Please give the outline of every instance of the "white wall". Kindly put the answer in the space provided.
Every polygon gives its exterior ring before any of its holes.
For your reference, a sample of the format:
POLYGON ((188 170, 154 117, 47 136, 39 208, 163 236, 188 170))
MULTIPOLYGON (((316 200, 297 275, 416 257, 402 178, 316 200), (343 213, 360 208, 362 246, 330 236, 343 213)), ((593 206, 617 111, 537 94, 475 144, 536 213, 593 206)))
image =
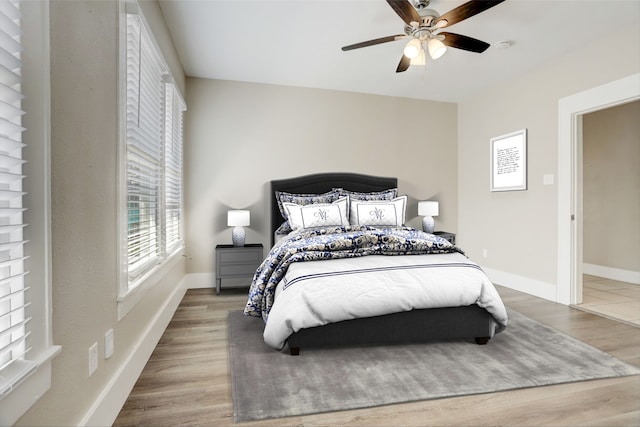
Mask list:
MULTIPOLYGON (((100 412, 96 405, 119 379, 118 374, 141 362, 135 358, 160 313, 175 297, 174 291, 184 276, 184 263, 181 259, 134 308, 119 322, 117 318, 117 283, 119 272, 116 212, 117 206, 118 68, 118 2, 110 0, 56 1, 50 3, 51 47, 51 120, 52 245, 52 275, 53 343, 62 346, 62 353, 53 360, 52 388, 18 421, 17 425, 78 425, 88 421, 95 424, 111 424, 112 418, 91 418, 92 411, 100 412), (98 370, 92 377, 88 376, 88 347, 98 342, 99 352, 98 370), (115 349, 113 357, 104 360, 104 334, 110 329, 114 329, 115 349)), ((113 393, 106 399, 114 398, 107 406, 116 406, 116 416, 118 399, 125 399, 128 389, 121 394, 113 393)), ((152 18, 150 22, 154 31, 166 31, 163 22, 152 18)), ((165 53, 177 56, 172 46, 164 46, 165 53)), ((137 377, 135 373, 127 379, 132 386, 137 377)), ((156 3, 146 3, 145 8, 159 8, 156 3)), ((183 75, 182 69, 172 70, 183 75)))
POLYGON ((412 225, 419 225, 416 199, 434 199, 440 201, 440 215, 436 219, 436 229, 457 232, 457 125, 455 104, 332 91, 192 78, 187 78, 187 98, 185 166, 187 223, 187 267, 189 273, 213 273, 214 245, 231 243, 231 231, 226 225, 226 213, 229 208, 251 210, 251 225, 247 231, 247 242, 263 243, 267 248, 270 242, 269 224, 268 185, 270 180, 322 172, 352 172, 395 177, 399 178, 399 192, 410 197, 407 217, 412 225))
POLYGON ((459 106, 459 243, 471 258, 480 261, 500 284, 517 288, 545 297, 556 296, 557 240, 557 181, 552 185, 543 185, 543 174, 557 174, 558 99, 638 72, 640 68, 640 27, 635 25, 602 37, 598 42, 563 56, 514 80, 505 83, 464 101, 459 106), (489 138, 523 128, 528 128, 528 171, 529 185, 526 191, 493 193, 489 191, 489 138), (483 259, 483 249, 487 250, 487 257, 483 259))

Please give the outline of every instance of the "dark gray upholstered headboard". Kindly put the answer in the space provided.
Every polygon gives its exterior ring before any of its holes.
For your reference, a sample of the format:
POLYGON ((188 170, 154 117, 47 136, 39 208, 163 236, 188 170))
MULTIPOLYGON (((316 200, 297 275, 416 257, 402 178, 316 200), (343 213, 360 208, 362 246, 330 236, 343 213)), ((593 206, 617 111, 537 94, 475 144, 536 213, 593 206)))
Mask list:
POLYGON ((285 179, 271 181, 271 244, 274 245, 274 232, 281 225, 284 220, 280 213, 275 195, 275 191, 281 191, 298 194, 319 194, 327 192, 334 188, 343 188, 347 190, 359 192, 367 192, 380 191, 392 188, 397 188, 397 178, 373 176, 353 173, 321 173, 285 179))

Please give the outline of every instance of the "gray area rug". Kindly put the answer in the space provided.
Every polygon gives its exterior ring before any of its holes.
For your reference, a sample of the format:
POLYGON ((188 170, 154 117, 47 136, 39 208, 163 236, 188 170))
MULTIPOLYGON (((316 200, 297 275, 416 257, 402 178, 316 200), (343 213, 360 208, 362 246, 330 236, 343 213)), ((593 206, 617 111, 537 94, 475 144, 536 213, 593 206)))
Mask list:
POLYGON ((294 356, 273 350, 265 344, 262 338, 263 323, 261 319, 245 317, 240 311, 229 313, 229 341, 234 414, 236 422, 369 407, 404 402, 483 393, 603 378, 640 374, 640 369, 512 310, 508 309, 509 325, 505 331, 497 335, 485 346, 476 345, 472 340, 407 345, 328 349, 301 349, 301 356, 294 356))

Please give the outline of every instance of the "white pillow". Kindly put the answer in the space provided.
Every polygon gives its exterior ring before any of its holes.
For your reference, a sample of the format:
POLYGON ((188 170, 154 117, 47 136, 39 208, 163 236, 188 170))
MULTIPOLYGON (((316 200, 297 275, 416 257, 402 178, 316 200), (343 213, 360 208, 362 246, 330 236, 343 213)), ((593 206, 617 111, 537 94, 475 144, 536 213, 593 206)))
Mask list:
POLYGON ((302 205, 292 203, 284 202, 283 206, 287 212, 289 223, 293 230, 305 229, 322 227, 341 226, 349 225, 348 215, 348 197, 343 197, 330 204, 326 203, 302 205))
POLYGON ((388 226, 398 227, 404 225, 405 219, 407 195, 386 201, 362 201, 352 200, 350 210, 350 221, 352 225, 356 225, 377 226, 381 227, 388 226))

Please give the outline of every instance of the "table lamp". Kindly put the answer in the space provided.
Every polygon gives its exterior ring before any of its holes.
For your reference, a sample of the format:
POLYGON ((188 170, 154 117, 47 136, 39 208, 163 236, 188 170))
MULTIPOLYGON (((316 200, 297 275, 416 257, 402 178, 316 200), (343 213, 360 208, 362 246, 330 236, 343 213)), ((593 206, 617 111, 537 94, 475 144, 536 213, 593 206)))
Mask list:
POLYGON ((229 210, 227 217, 227 226, 234 227, 232 231, 232 241, 234 246, 245 246, 245 231, 243 227, 250 225, 250 210, 229 210))
POLYGON ((434 233, 434 221, 433 216, 438 216, 439 212, 439 203, 436 201, 418 201, 418 215, 423 216, 422 225, 423 231, 429 233, 434 233))

